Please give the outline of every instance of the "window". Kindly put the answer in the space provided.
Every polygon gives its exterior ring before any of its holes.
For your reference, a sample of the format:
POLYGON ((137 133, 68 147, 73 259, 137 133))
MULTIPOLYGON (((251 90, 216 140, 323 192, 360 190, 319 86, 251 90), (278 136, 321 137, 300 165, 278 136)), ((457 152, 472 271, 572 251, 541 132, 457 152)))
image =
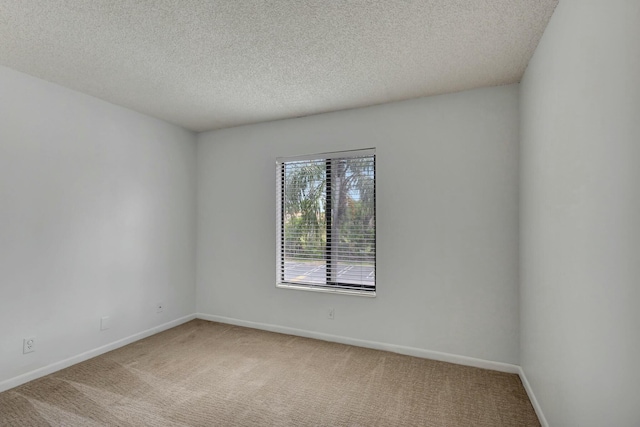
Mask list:
POLYGON ((278 159, 276 164, 277 210, 277 287, 291 288, 375 296, 376 286, 376 217, 375 150, 370 149, 346 152, 318 154, 311 156, 278 159))

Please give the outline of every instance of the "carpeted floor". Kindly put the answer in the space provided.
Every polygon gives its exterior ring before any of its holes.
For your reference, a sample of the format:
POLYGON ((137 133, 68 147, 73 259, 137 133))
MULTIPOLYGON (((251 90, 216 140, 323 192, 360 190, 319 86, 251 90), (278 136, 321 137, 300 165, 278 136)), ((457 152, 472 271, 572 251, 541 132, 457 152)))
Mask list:
POLYGON ((537 418, 517 375, 509 374, 344 345, 199 320, 194 320, 185 324, 26 384, 0 394, 0 426, 356 426, 539 426, 537 418))

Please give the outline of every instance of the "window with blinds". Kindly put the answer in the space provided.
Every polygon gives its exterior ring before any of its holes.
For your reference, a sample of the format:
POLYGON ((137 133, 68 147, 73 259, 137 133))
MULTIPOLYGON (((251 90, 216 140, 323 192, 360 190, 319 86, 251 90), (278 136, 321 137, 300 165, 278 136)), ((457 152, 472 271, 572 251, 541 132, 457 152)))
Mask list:
POLYGON ((370 149, 347 152, 329 153, 310 156, 277 159, 276 170, 277 205, 277 286, 282 287, 375 296, 376 286, 376 213, 375 150, 370 149))

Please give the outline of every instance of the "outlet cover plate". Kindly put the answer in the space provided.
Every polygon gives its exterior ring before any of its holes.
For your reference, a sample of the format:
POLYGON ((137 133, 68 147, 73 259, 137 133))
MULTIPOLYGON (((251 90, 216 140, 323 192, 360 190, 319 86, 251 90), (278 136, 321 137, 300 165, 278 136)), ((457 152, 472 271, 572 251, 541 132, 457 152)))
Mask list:
POLYGON ((25 354, 30 353, 35 351, 35 347, 36 343, 35 341, 35 337, 30 337, 28 338, 24 338, 23 343, 23 354, 25 354))
POLYGON ((101 319, 100 329, 102 330, 106 330, 110 328, 111 324, 110 317, 108 316, 103 316, 101 319))

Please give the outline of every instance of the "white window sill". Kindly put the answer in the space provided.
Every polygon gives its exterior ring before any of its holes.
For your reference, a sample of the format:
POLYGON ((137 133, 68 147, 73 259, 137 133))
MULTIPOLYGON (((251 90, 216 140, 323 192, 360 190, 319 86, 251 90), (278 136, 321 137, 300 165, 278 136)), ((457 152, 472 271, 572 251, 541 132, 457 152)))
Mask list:
POLYGON ((276 288, 316 292, 339 294, 355 296, 368 297, 376 297, 376 291, 361 291, 344 289, 336 288, 326 288, 317 286, 299 285, 288 283, 277 283, 276 288))

